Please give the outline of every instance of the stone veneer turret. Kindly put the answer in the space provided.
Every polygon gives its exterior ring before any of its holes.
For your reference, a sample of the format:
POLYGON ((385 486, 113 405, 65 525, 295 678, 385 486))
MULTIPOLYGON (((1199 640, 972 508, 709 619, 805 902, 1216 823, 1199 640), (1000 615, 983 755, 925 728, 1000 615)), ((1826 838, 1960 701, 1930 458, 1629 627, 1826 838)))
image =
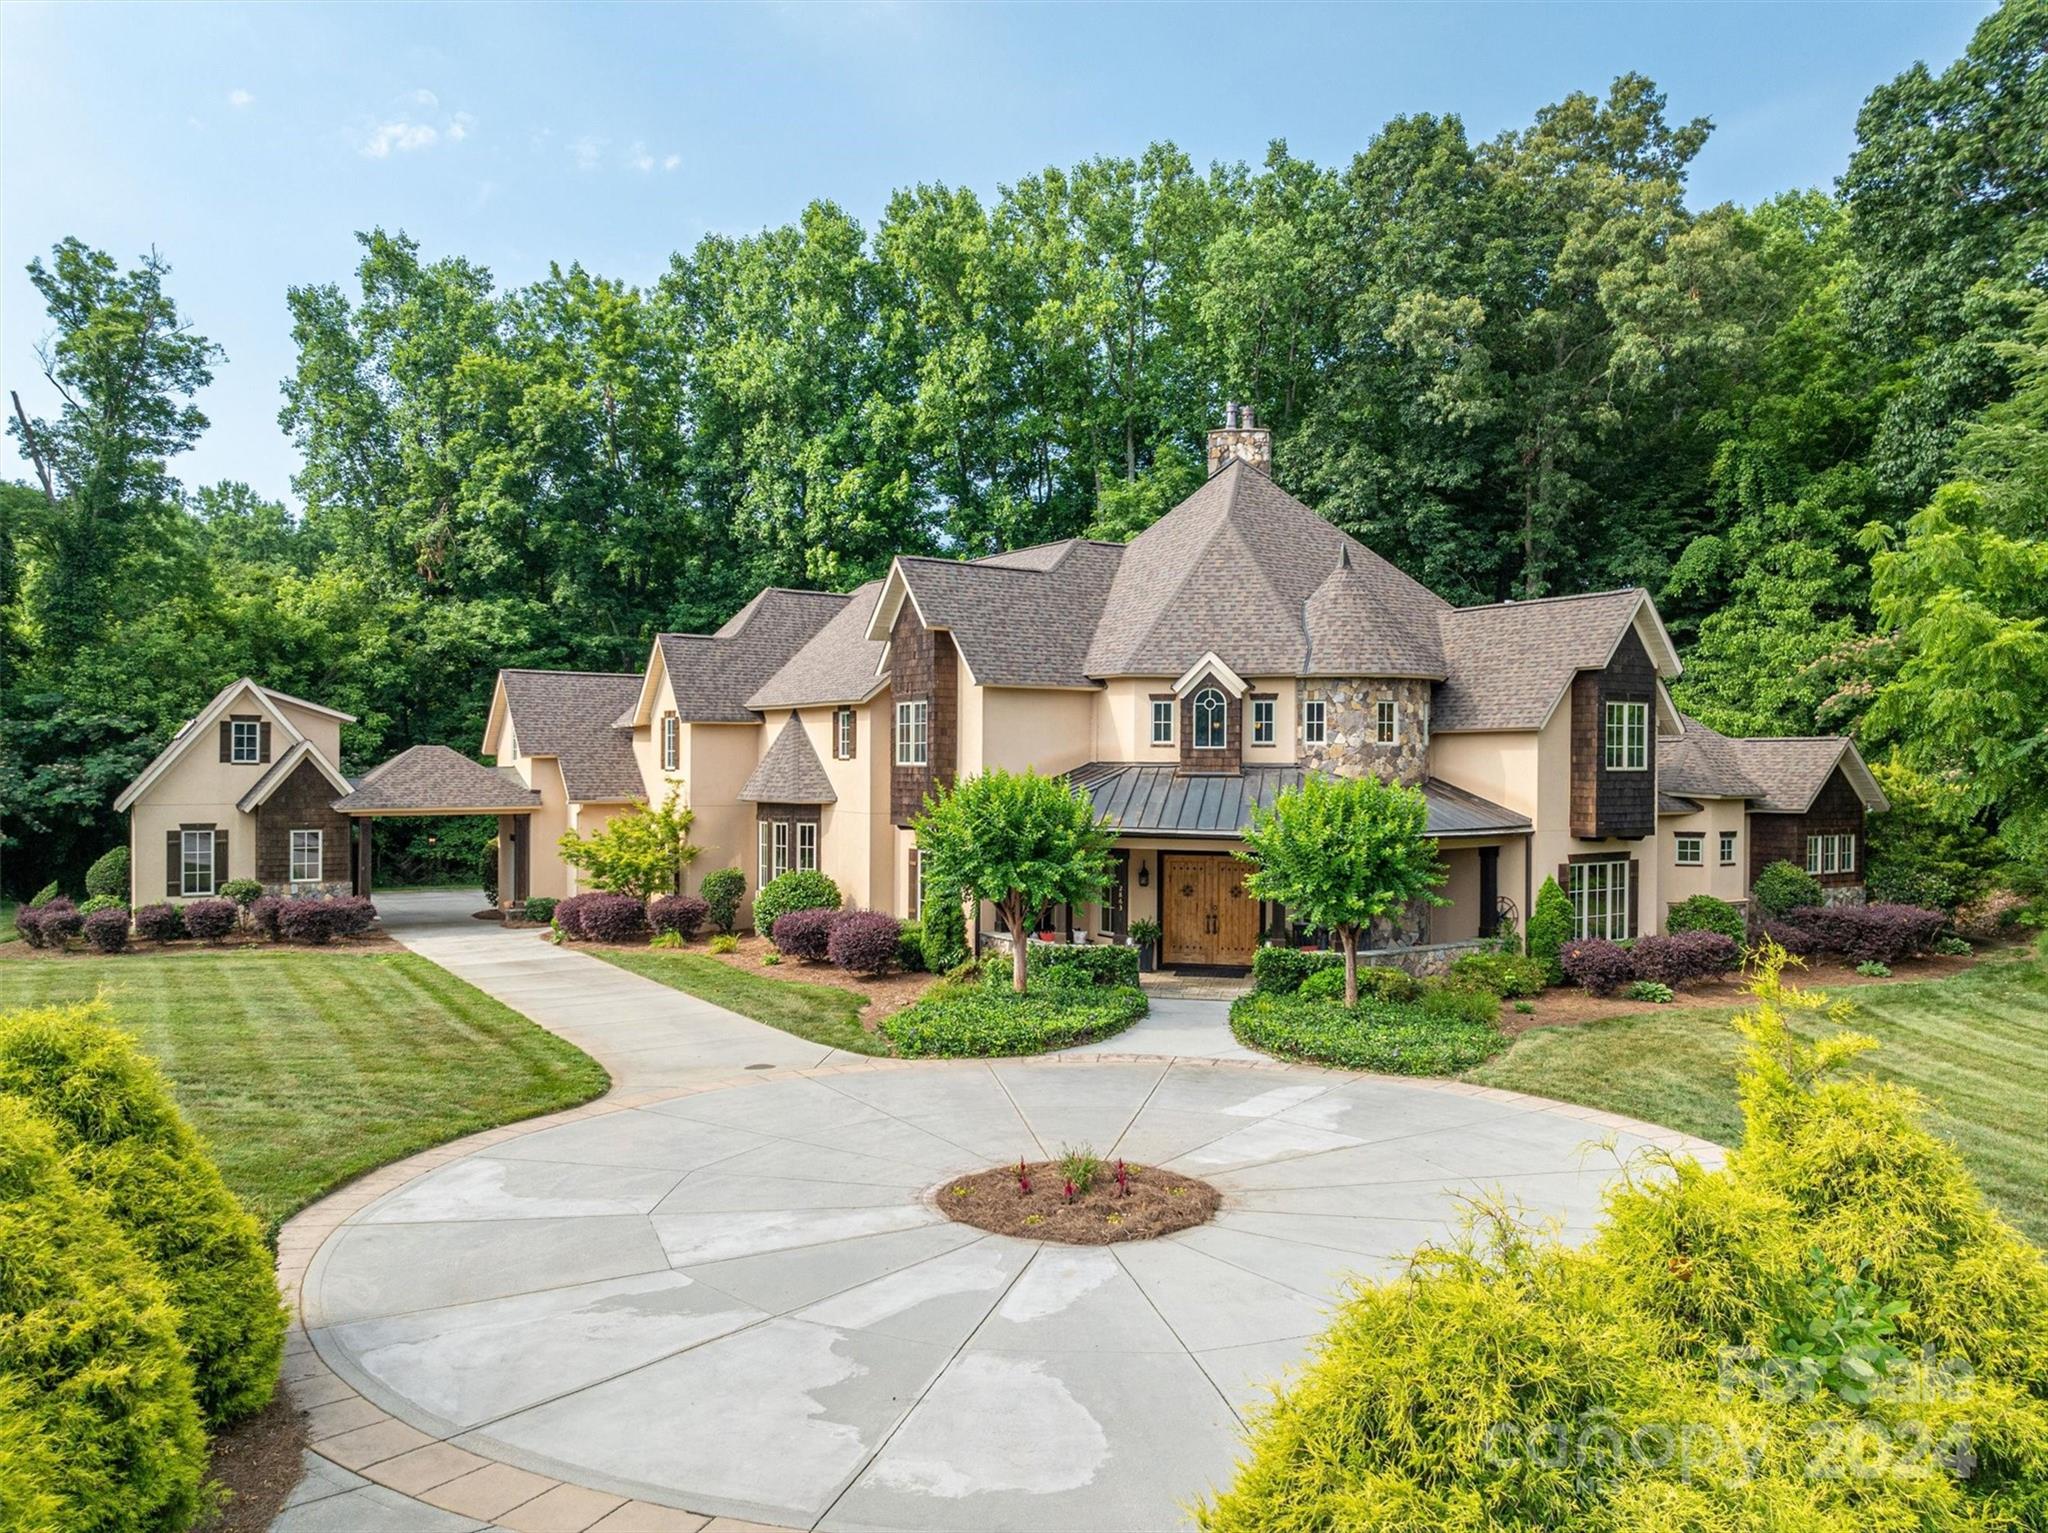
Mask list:
POLYGON ((1302 702, 1320 701, 1325 704, 1325 740, 1321 743, 1302 742, 1301 758, 1304 769, 1339 777, 1375 776, 1410 786, 1419 786, 1427 774, 1431 683, 1425 680, 1366 678, 1308 678, 1301 683, 1302 702), (1396 705, 1398 721, 1396 742, 1390 746, 1376 742, 1377 703, 1391 699, 1396 705))

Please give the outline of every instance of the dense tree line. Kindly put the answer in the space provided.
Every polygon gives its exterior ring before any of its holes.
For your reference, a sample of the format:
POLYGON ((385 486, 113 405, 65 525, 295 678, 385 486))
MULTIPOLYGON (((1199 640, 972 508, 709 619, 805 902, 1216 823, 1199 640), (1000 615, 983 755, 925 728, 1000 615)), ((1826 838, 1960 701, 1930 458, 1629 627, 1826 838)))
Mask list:
POLYGON ((185 492, 168 465, 206 426, 191 397, 224 359, 181 319, 154 254, 131 270, 73 240, 30 268, 53 325, 44 364, 62 399, 55 417, 9 425, 51 483, 0 488, 0 811, 14 890, 80 865, 116 833, 105 807, 118 787, 219 684, 242 671, 355 711, 350 769, 421 739, 472 745, 499 664, 636 667, 654 630, 714 626, 763 583, 848 588, 904 550, 966 555, 1080 533, 1129 537, 1198 483, 1202 433, 1235 397, 1276 428, 1277 475, 1289 488, 1456 602, 1643 584, 1655 592, 1686 653, 1680 703, 1733 731, 1851 729, 1923 772, 1969 774, 1954 803, 2039 849, 2048 840, 2044 532, 2048 532, 2048 225, 2048 2, 2008 0, 1946 71, 1917 66, 1870 95, 1849 169, 1833 192, 1793 191, 1754 208, 1688 206, 1686 176, 1711 126, 1670 121, 1655 85, 1637 75, 1544 109, 1526 128, 1474 143, 1456 117, 1396 118, 1346 166, 1318 166, 1275 142, 1262 164, 1196 167, 1173 145, 1026 176, 990 199, 936 184, 899 191, 872 231, 826 201, 753 238, 706 237, 645 288, 568 266, 520 289, 387 230, 363 233, 355 284, 294 287, 287 298, 298 356, 279 417, 302 451, 301 516, 230 483, 185 492))

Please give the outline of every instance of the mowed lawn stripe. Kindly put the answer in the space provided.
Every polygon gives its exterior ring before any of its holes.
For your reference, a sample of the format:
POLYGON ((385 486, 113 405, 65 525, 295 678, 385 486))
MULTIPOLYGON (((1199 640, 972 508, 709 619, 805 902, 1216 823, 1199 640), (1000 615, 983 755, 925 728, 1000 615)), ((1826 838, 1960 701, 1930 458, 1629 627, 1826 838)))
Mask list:
POLYGON ((132 1029, 170 1077, 181 1105, 211 1145, 230 1184, 269 1228, 340 1182, 415 1151, 477 1130, 590 1100, 610 1085, 602 1068, 579 1050, 424 959, 409 953, 254 948, 208 952, 0 962, 0 1009, 105 997, 122 1025, 132 1029))
MULTIPOLYGON (((1840 992, 1857 1006, 1846 1025, 1879 1039, 1880 1047, 1861 1062, 1875 1074, 1920 1089, 1934 1107, 1934 1126, 1957 1146, 1990 1196, 2031 1238, 2048 1244, 2048 961, 2000 954, 1950 978, 1904 984, 1860 986, 1840 992)), ((1723 1007, 1651 1012, 1572 1027, 1537 1028, 1520 1035, 1507 1053, 1467 1073, 1476 1082, 1591 1105, 1664 1124, 1733 1146, 1741 1141, 1734 1075, 1743 1049, 1723 1007)), ((1795 1024, 1809 1037, 1825 1026, 1802 1014, 1795 1024)))

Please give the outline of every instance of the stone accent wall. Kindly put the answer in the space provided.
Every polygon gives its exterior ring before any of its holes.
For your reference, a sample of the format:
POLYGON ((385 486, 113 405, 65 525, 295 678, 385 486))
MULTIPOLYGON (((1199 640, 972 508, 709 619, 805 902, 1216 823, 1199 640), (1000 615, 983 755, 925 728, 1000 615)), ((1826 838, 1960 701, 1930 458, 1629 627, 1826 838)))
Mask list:
MULTIPOLYGON (((1270 475, 1273 455, 1273 439, 1271 430, 1247 425, 1212 429, 1207 435, 1207 470, 1211 478, 1231 461, 1240 460, 1270 475)), ((1248 421, 1251 412, 1248 408, 1244 413, 1248 421)))
POLYGON ((890 639, 891 706, 887 714, 888 738, 884 746, 891 769, 891 820, 897 826, 907 826, 922 811, 926 794, 951 786, 957 770, 958 706, 957 656, 951 634, 927 629, 919 619, 912 603, 906 599, 899 608, 890 639), (895 702, 927 700, 927 765, 923 767, 895 765, 894 708, 895 702))
MULTIPOLYGON (((1342 777, 1374 776, 1416 787, 1427 776, 1431 684, 1424 680, 1371 678, 1307 679, 1301 686, 1301 701, 1324 701, 1326 737, 1322 744, 1302 743, 1302 764, 1306 770, 1342 777), (1390 746, 1376 743, 1376 703, 1388 699, 1395 701, 1398 719, 1396 743, 1390 746)), ((1294 727, 1302 729, 1299 716, 1294 727)))
POLYGON ((310 760, 304 760, 256 811, 255 877, 267 887, 285 893, 290 887, 290 834, 291 830, 322 830, 322 878, 319 892, 349 892, 351 875, 349 818, 334 811, 330 804, 338 796, 332 784, 310 760))
POLYGON ((1605 671, 1579 671, 1571 687, 1571 776, 1570 787, 1572 834, 1580 839, 1641 838, 1655 834, 1656 806, 1656 671, 1636 632, 1630 628, 1605 671), (1609 702, 1643 702, 1649 709, 1646 725, 1648 769, 1640 772, 1610 771, 1605 766, 1605 705, 1609 702))
POLYGON ((1358 956, 1361 967, 1367 966, 1399 968, 1416 977, 1438 977, 1447 973, 1455 960, 1468 953, 1490 951, 1494 945, 1489 939, 1467 939, 1448 943, 1387 947, 1361 948, 1358 956))

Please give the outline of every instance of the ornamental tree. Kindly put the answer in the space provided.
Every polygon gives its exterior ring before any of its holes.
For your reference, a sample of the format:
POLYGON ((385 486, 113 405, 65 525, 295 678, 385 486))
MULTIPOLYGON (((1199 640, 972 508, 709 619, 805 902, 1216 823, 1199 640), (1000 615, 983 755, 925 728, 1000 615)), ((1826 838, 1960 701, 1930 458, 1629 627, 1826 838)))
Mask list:
POLYGON ((633 894, 644 900, 655 894, 672 892, 681 871, 701 850, 687 841, 694 819, 694 811, 680 804, 680 787, 672 786, 662 807, 653 810, 645 801, 636 801, 588 837, 570 829, 557 840, 563 859, 587 874, 590 885, 601 891, 633 894))
POLYGON ((1245 885, 1255 896, 1285 904, 1293 920, 1336 936, 1344 956, 1344 1003, 1348 1008, 1358 1001, 1357 958, 1360 937, 1376 918, 1396 916, 1419 899, 1438 906, 1450 903, 1433 893, 1447 876, 1426 833, 1427 805, 1420 791, 1371 777, 1335 778, 1309 775, 1300 788, 1281 793, 1270 810, 1255 805, 1244 838, 1247 850, 1235 855, 1256 866, 1245 885))
POLYGON ((1026 989, 1026 932, 1031 916, 1050 903, 1079 904, 1099 899, 1110 881, 1113 832, 1095 817, 1090 799, 1063 779, 991 769, 926 800, 924 813, 913 823, 929 889, 991 901, 1002 913, 1013 939, 1012 991, 1021 995, 1026 989))

